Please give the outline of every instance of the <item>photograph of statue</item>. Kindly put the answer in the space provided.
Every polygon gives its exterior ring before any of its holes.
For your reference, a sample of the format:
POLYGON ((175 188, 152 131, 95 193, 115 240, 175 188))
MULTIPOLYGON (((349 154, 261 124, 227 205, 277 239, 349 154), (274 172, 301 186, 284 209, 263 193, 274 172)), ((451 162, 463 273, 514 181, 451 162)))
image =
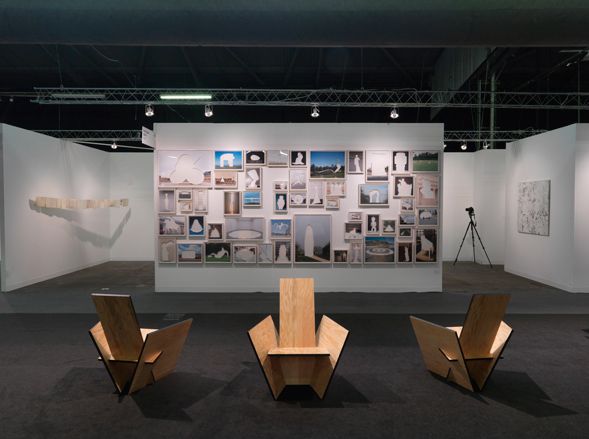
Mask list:
POLYGON ((273 248, 274 264, 292 264, 292 242, 289 240, 274 240, 273 243, 273 248))
POLYGON ((159 235, 164 236, 186 236, 186 216, 177 216, 159 215, 159 235))
POLYGON ((159 238, 159 263, 177 263, 177 258, 176 239, 174 238, 159 238))
POLYGON ((174 213, 176 209, 175 208, 175 191, 172 189, 159 190, 159 209, 158 209, 160 213, 174 213))
POLYGON ((402 264, 408 264, 414 262, 414 256, 413 251, 414 249, 414 245, 412 241, 399 241, 397 244, 397 263, 402 264))
POLYGON ((207 226, 207 239, 210 240, 224 240, 224 223, 208 223, 207 226))
POLYGON ((253 168, 248 168, 245 173, 245 189, 261 189, 262 185, 262 168, 257 167, 253 168))
POLYGON ((406 173, 410 172, 410 168, 409 151, 393 151, 393 161, 392 172, 393 174, 406 173))
POLYGON ((191 237, 204 238, 206 230, 205 219, 205 215, 198 215, 194 216, 188 216, 188 236, 191 237))
POLYGON ((417 263, 428 263, 437 262, 437 229, 433 228, 424 229, 418 228, 416 231, 416 253, 415 258, 417 263))
POLYGON ((414 176, 402 175, 404 176, 394 176, 394 198, 410 197, 414 196, 414 176))
POLYGON ((380 214, 369 214, 371 213, 367 214, 367 229, 366 234, 369 235, 379 235, 380 233, 380 214))
POLYGON ((366 172, 366 182, 383 181, 389 181, 389 171, 391 163, 391 155, 390 151, 366 151, 366 160, 365 164, 366 172))
POLYGON ((307 151, 305 150, 292 150, 294 151, 290 151, 290 166, 293 167, 306 167, 307 165, 307 151))
POLYGON ((347 164, 347 174, 364 174, 364 151, 348 151, 347 155, 348 159, 347 164))
POLYGON ((157 153, 158 181, 158 186, 180 186, 211 187, 212 181, 212 172, 214 165, 213 152, 209 150, 159 150, 157 153))
POLYGON ((438 208, 417 208, 417 224, 421 226, 439 226, 438 219, 438 208))
POLYGON ((346 159, 346 155, 345 151, 311 151, 310 152, 310 179, 345 179, 346 159))
POLYGON ((415 203, 416 207, 437 207, 439 204, 439 179, 438 175, 433 175, 424 174, 415 176, 416 192, 416 201, 415 203))
POLYGON ((309 181, 308 188, 308 203, 309 207, 323 207, 325 204, 325 181, 309 181))
POLYGON ((382 222, 382 234, 385 235, 396 235, 396 220, 394 219, 384 219, 383 217, 382 222))
POLYGON ((274 195, 274 212, 277 213, 287 213, 288 211, 288 192, 275 192, 274 195))
POLYGON ((205 245, 205 262, 210 263, 232 263, 232 247, 230 243, 225 242, 213 243, 207 242, 205 245))
POLYGON ((245 156, 246 163, 245 161, 246 166, 257 166, 266 165, 266 152, 262 150, 247 150, 245 156))
POLYGON ((331 262, 331 215, 319 215, 304 214, 300 215, 294 215, 294 228, 295 250, 294 263, 327 263, 331 262))
POLYGON ((238 263, 249 264, 255 264, 257 261, 257 245, 234 244, 233 249, 233 263, 238 264, 238 263))
POLYGON ((348 250, 346 249, 334 249, 334 256, 333 263, 336 264, 347 264, 348 262, 348 250))

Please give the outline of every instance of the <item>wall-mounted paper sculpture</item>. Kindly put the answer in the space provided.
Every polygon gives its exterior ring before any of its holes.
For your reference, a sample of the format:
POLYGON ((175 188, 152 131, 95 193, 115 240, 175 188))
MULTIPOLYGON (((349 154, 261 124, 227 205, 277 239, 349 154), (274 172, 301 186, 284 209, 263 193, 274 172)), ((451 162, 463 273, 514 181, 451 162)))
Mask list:
POLYGON ((550 179, 543 181, 539 181, 523 182, 519 184, 518 193, 518 233, 532 234, 544 236, 549 236, 550 222, 550 179))
POLYGON ((85 199, 63 198, 41 197, 36 197, 34 203, 37 207, 44 208, 71 209, 87 209, 117 207, 128 207, 129 203, 129 199, 85 199))

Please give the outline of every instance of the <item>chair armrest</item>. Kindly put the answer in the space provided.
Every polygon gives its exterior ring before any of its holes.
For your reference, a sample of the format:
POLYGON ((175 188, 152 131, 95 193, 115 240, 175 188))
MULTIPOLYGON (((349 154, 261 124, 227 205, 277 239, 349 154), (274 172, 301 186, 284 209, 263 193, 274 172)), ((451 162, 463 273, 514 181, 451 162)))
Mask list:
POLYGON ((316 334, 317 347, 326 349, 330 354, 330 359, 334 367, 336 365, 349 334, 349 331, 325 315, 322 318, 316 334))

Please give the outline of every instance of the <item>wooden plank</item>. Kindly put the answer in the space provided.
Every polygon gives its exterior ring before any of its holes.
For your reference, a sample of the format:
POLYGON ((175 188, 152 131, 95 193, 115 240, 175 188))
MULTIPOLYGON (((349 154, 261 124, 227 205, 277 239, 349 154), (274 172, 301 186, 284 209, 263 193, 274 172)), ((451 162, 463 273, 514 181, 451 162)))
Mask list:
POLYGON ((316 361, 313 377, 310 384, 319 397, 323 399, 335 372, 338 363, 349 334, 349 331, 337 323, 327 316, 323 316, 316 334, 317 346, 326 349, 330 352, 329 358, 321 358, 316 361))
POLYGON ((89 331, 90 335, 106 369, 116 389, 119 393, 123 393, 129 385, 135 369, 135 363, 131 362, 124 364, 113 361, 101 323, 99 322, 89 331))
POLYGON ((282 278, 280 282, 280 347, 316 347, 315 330, 314 289, 314 280, 311 278, 282 278))
POLYGON ((290 356, 288 357, 282 357, 272 358, 273 362, 277 360, 280 365, 283 377, 286 385, 309 385, 312 381, 317 361, 322 358, 326 359, 329 357, 301 356, 290 356))
POLYGON ((269 350, 278 347, 279 340, 273 320, 271 316, 267 317, 247 332, 253 347, 265 378, 274 398, 277 399, 280 394, 286 385, 279 362, 272 359, 268 354, 269 350))
POLYGON ((305 347, 301 348, 291 347, 284 348, 279 347, 268 350, 268 356, 329 356, 330 354, 329 350, 325 348, 319 347, 305 347))
POLYGON ((428 370, 449 380, 473 392, 473 389, 463 357, 456 331, 426 321, 410 315, 410 319, 425 363, 428 370), (448 358, 454 359, 449 362, 448 358))
POLYGON ((118 360, 137 360, 143 346, 143 340, 133 305, 129 295, 120 295, 92 294, 92 298, 108 344, 112 357, 118 360))
POLYGON ((148 333, 145 342, 129 391, 130 394, 153 382, 161 379, 169 374, 174 370, 188 334, 193 320, 188 319, 167 327, 148 333))
POLYGON ((482 295, 473 295, 469 308, 460 336, 460 344, 466 358, 484 358, 489 356, 490 352, 510 299, 510 295, 506 294, 486 294, 482 295))

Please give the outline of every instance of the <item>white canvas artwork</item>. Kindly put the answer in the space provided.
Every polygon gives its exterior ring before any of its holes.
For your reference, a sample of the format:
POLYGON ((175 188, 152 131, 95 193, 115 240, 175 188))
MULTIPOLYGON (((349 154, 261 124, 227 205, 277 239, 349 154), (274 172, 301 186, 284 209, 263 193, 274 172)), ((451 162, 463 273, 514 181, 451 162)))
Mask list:
POLYGON ((550 180, 543 181, 521 182, 518 189, 518 232, 521 233, 549 236, 550 216, 550 180))

